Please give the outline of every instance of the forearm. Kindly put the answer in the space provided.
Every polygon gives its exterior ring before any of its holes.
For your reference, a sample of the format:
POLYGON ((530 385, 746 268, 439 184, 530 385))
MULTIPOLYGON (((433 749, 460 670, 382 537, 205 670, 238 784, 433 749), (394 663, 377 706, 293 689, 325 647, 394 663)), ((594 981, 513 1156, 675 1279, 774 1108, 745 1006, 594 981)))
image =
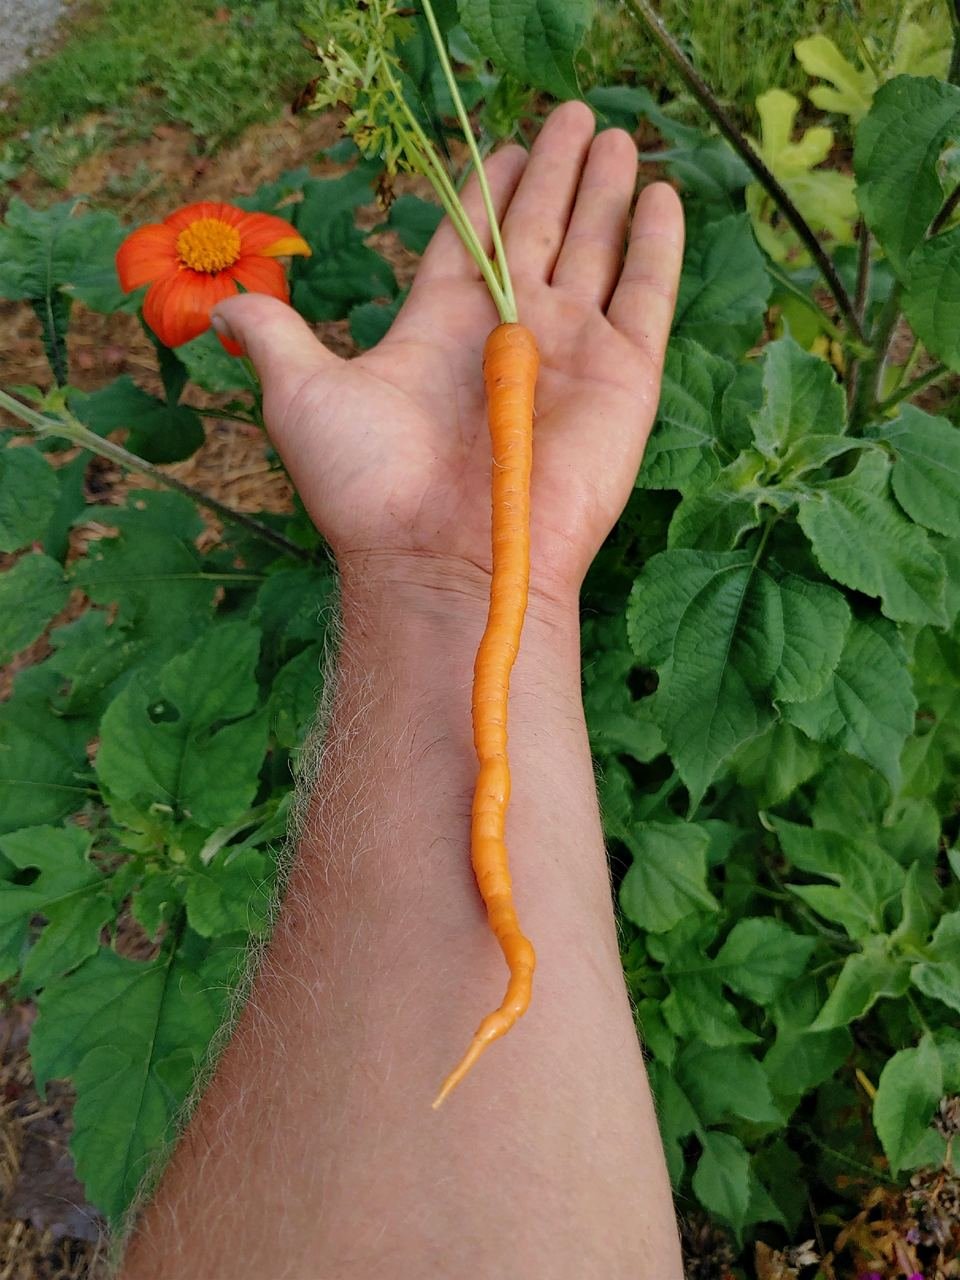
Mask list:
POLYGON ((469 864, 469 813, 475 770, 469 716, 472 660, 484 618, 481 585, 420 574, 381 590, 379 566, 359 564, 346 575, 336 690, 313 797, 276 935, 233 1040, 132 1246, 123 1280, 191 1275, 341 1280, 387 1274, 409 1280, 459 1276, 599 1279, 679 1277, 673 1215, 642 1065, 619 963, 607 870, 579 689, 578 629, 575 605, 532 605, 510 693, 510 744, 513 790, 507 828, 518 913, 539 954, 531 1009, 514 1030, 493 1046, 440 1112, 429 1109, 440 1081, 463 1052, 478 1021, 502 996, 507 970, 488 930, 469 864))

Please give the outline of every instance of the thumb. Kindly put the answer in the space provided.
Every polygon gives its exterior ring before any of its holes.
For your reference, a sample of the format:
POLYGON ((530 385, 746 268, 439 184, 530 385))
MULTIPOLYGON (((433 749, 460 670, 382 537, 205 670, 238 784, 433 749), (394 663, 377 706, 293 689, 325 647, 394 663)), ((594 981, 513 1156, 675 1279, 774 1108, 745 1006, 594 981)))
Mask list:
POLYGON ((322 345, 302 318, 287 304, 274 297, 250 293, 231 297, 217 304, 211 315, 211 322, 218 335, 236 342, 251 359, 262 384, 265 401, 271 402, 273 415, 282 420, 287 401, 306 377, 340 361, 322 345))

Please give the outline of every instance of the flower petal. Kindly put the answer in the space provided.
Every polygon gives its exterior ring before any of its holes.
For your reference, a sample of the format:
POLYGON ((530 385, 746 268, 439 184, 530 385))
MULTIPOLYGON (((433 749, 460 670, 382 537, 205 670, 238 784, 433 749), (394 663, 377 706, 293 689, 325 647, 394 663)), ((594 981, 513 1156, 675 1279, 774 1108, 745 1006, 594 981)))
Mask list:
POLYGON ((245 211, 226 203, 209 201, 201 201, 183 207, 168 215, 164 220, 164 225, 170 228, 177 235, 193 223, 202 219, 216 219, 227 223, 232 226, 237 226, 246 216, 245 211))
POLYGON ((247 213, 241 221, 235 224, 241 236, 241 254, 261 254, 270 257, 298 254, 311 255, 310 247, 290 223, 279 217, 258 213, 247 213))
POLYGON ((180 346, 205 332, 210 325, 210 313, 218 302, 236 293, 236 287, 230 274, 226 272, 212 274, 182 269, 157 282, 147 293, 143 308, 144 320, 164 345, 171 347, 180 346))
POLYGON ((122 290, 128 292, 155 281, 166 275, 178 265, 175 234, 170 228, 162 224, 148 224, 132 232, 121 244, 116 255, 116 267, 122 290))
POLYGON ((281 265, 274 259, 253 254, 242 256, 229 270, 229 275, 248 292, 274 296, 285 302, 289 302, 289 291, 284 271, 281 265))

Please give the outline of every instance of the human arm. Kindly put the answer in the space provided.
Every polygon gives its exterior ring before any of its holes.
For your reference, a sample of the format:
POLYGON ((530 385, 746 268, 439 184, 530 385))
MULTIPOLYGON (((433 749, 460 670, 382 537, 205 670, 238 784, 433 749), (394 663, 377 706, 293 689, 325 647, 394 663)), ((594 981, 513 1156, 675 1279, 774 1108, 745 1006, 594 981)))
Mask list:
POLYGON ((179 1276, 402 1277, 679 1277, 673 1212, 640 1051, 620 967, 607 869, 580 693, 577 595, 583 574, 626 500, 652 419, 682 244, 678 206, 668 188, 651 188, 640 200, 625 266, 621 249, 637 165, 632 142, 614 131, 590 145, 592 118, 572 104, 555 112, 530 155, 508 148, 490 164, 523 319, 536 332, 543 358, 535 436, 533 571, 530 608, 511 689, 510 738, 513 784, 507 831, 518 909, 540 958, 531 1009, 437 1114, 428 1106, 440 1080, 503 985, 502 956, 487 930, 467 857, 470 801, 476 771, 468 721, 471 668, 484 617, 489 565, 489 449, 484 428, 478 352, 496 317, 469 263, 444 227, 429 248, 409 302, 381 347, 347 365, 322 351, 299 321, 260 298, 246 298, 221 308, 262 372, 270 429, 311 514, 334 548, 341 571, 342 637, 330 713, 298 853, 276 933, 232 1042, 131 1243, 123 1280, 179 1276))

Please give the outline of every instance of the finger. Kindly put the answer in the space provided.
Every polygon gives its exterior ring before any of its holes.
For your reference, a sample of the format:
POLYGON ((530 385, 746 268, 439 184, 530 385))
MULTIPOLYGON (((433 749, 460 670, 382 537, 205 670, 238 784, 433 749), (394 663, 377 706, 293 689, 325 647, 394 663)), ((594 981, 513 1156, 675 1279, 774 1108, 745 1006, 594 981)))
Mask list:
POLYGON ((568 102, 555 109, 545 123, 533 145, 528 162, 503 221, 503 239, 513 275, 533 276, 546 282, 550 277, 566 231, 582 170, 594 132, 594 116, 585 103, 568 102))
POLYGON ((553 286, 584 301, 605 308, 621 271, 630 207, 636 183, 637 163, 636 147, 628 134, 620 129, 610 129, 597 136, 591 145, 569 224, 551 280, 553 286))
POLYGON ((644 350, 656 367, 661 366, 673 317, 682 262, 684 237, 682 208, 679 198, 670 186, 664 183, 656 183, 645 188, 638 199, 626 259, 607 312, 610 323, 644 350))
MULTIPOLYGON (((464 246, 450 219, 445 217, 429 243, 417 272, 417 282, 454 277, 465 279, 480 279, 480 270, 464 246)), ((497 220, 502 217, 528 160, 528 153, 519 145, 510 145, 496 152, 484 163, 497 220)), ((478 180, 475 174, 466 183, 461 199, 487 255, 492 251, 492 239, 478 180)))

